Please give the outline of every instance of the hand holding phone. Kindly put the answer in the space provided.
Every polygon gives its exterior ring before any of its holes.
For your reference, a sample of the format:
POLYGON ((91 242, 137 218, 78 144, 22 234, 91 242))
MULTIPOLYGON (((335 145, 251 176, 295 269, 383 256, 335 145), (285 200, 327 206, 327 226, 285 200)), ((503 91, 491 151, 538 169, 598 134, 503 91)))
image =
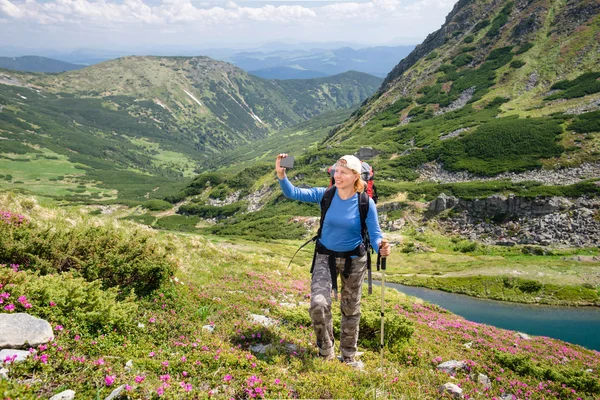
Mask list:
POLYGON ((293 168, 295 158, 292 156, 288 156, 286 157, 281 159, 280 162, 280 167, 284 168, 289 169, 293 168))

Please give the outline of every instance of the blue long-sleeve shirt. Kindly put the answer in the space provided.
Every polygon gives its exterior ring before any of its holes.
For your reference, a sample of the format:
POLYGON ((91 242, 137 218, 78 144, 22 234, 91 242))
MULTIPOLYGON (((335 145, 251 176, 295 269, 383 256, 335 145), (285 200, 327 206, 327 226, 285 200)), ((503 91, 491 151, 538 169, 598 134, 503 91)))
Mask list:
MULTIPOLYGON (((332 251, 341 252, 351 251, 362 243, 360 215, 357 193, 348 199, 342 200, 336 191, 326 215, 320 240, 321 244, 332 251)), ((295 187, 286 177, 278 181, 285 197, 296 200, 320 204, 326 189, 322 187, 303 189, 295 187)), ((382 236, 375 204, 369 197, 369 209, 367 214, 366 223, 372 248, 378 252, 382 236)))

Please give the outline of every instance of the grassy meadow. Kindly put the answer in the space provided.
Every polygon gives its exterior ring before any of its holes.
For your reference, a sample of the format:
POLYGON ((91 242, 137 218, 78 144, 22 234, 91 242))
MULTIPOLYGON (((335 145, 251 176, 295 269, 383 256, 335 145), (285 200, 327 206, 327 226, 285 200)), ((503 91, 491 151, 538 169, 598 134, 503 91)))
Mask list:
MULTIPOLYGON (((39 346, 25 362, 8 364, 10 380, 0 380, 0 391, 5 398, 47 398, 66 389, 76 390, 76 398, 106 398, 115 388, 125 385, 120 398, 215 399, 282 398, 369 398, 428 399, 451 398, 437 389, 447 381, 461 386, 465 398, 498 398, 509 393, 524 399, 592 399, 600 397, 600 353, 545 337, 519 338, 514 332, 470 322, 441 308, 387 289, 385 299, 386 337, 384 369, 380 369, 379 336, 380 288, 363 298, 359 346, 365 366, 363 373, 341 363, 324 361, 318 357, 307 309, 310 295, 309 251, 302 252, 288 268, 288 261, 297 241, 274 240, 268 243, 151 230, 128 221, 115 221, 113 216, 90 215, 91 208, 54 206, 31 197, 4 192, 0 194, 0 280, 3 312, 26 312, 50 321, 56 338, 46 345, 39 346), (435 369, 439 363, 451 360, 464 361, 465 367, 451 376, 435 369), (253 321, 253 314, 273 319, 268 327, 253 321), (270 345, 264 354, 256 352, 258 345, 270 345), (489 377, 489 385, 484 384, 479 374, 489 377)), ((388 265, 391 274, 408 267, 409 257, 397 250, 388 265)), ((339 312, 334 305, 336 324, 339 328, 339 312)))

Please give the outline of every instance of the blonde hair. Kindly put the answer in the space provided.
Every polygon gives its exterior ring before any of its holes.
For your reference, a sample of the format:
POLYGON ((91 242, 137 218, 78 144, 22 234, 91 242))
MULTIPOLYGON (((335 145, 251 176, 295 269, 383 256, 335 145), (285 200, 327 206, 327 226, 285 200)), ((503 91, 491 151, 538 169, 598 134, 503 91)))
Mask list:
MULTIPOLYGON (((354 189, 357 193, 361 193, 365 190, 366 186, 365 182, 363 181, 360 173, 350 169, 358 179, 355 180, 354 185, 354 189)), ((342 167, 348 168, 346 160, 342 159, 339 159, 336 163, 336 165, 338 165, 342 167)))
POLYGON ((356 173, 354 174, 358 176, 358 178, 354 183, 354 188, 357 193, 362 193, 365 189, 365 184, 360 175, 360 174, 356 173))

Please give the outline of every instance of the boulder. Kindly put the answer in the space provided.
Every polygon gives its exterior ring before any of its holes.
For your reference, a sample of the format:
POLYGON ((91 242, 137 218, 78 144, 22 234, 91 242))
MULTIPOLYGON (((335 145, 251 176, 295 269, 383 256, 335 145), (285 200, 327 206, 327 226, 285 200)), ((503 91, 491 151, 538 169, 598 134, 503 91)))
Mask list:
POLYGON ((443 394, 443 393, 447 393, 451 394, 454 398, 461 398, 463 397, 461 388, 455 384, 451 383, 445 383, 445 384, 439 387, 439 392, 443 394))
POLYGON ((104 399, 106 400, 112 400, 118 398, 123 390, 125 389, 126 385, 124 384, 120 386, 113 390, 109 396, 104 399))
POLYGON ((0 315, 0 348, 24 348, 35 347, 48 342, 54 337, 52 328, 48 322, 25 313, 7 314, 4 313, 0 315))
POLYGON ((19 362, 23 361, 31 354, 29 351, 23 350, 8 349, 0 350, 0 365, 4 364, 4 360, 7 360, 7 363, 14 362, 19 362), (8 361, 7 359, 11 360, 13 361, 8 361))
POLYGON ((466 370, 467 365, 463 362, 461 361, 452 360, 439 364, 436 368, 439 370, 450 374, 454 374, 459 370, 466 370))
POLYGON ((72 390, 66 390, 64 391, 59 393, 51 397, 49 400, 73 400, 76 392, 72 390))

